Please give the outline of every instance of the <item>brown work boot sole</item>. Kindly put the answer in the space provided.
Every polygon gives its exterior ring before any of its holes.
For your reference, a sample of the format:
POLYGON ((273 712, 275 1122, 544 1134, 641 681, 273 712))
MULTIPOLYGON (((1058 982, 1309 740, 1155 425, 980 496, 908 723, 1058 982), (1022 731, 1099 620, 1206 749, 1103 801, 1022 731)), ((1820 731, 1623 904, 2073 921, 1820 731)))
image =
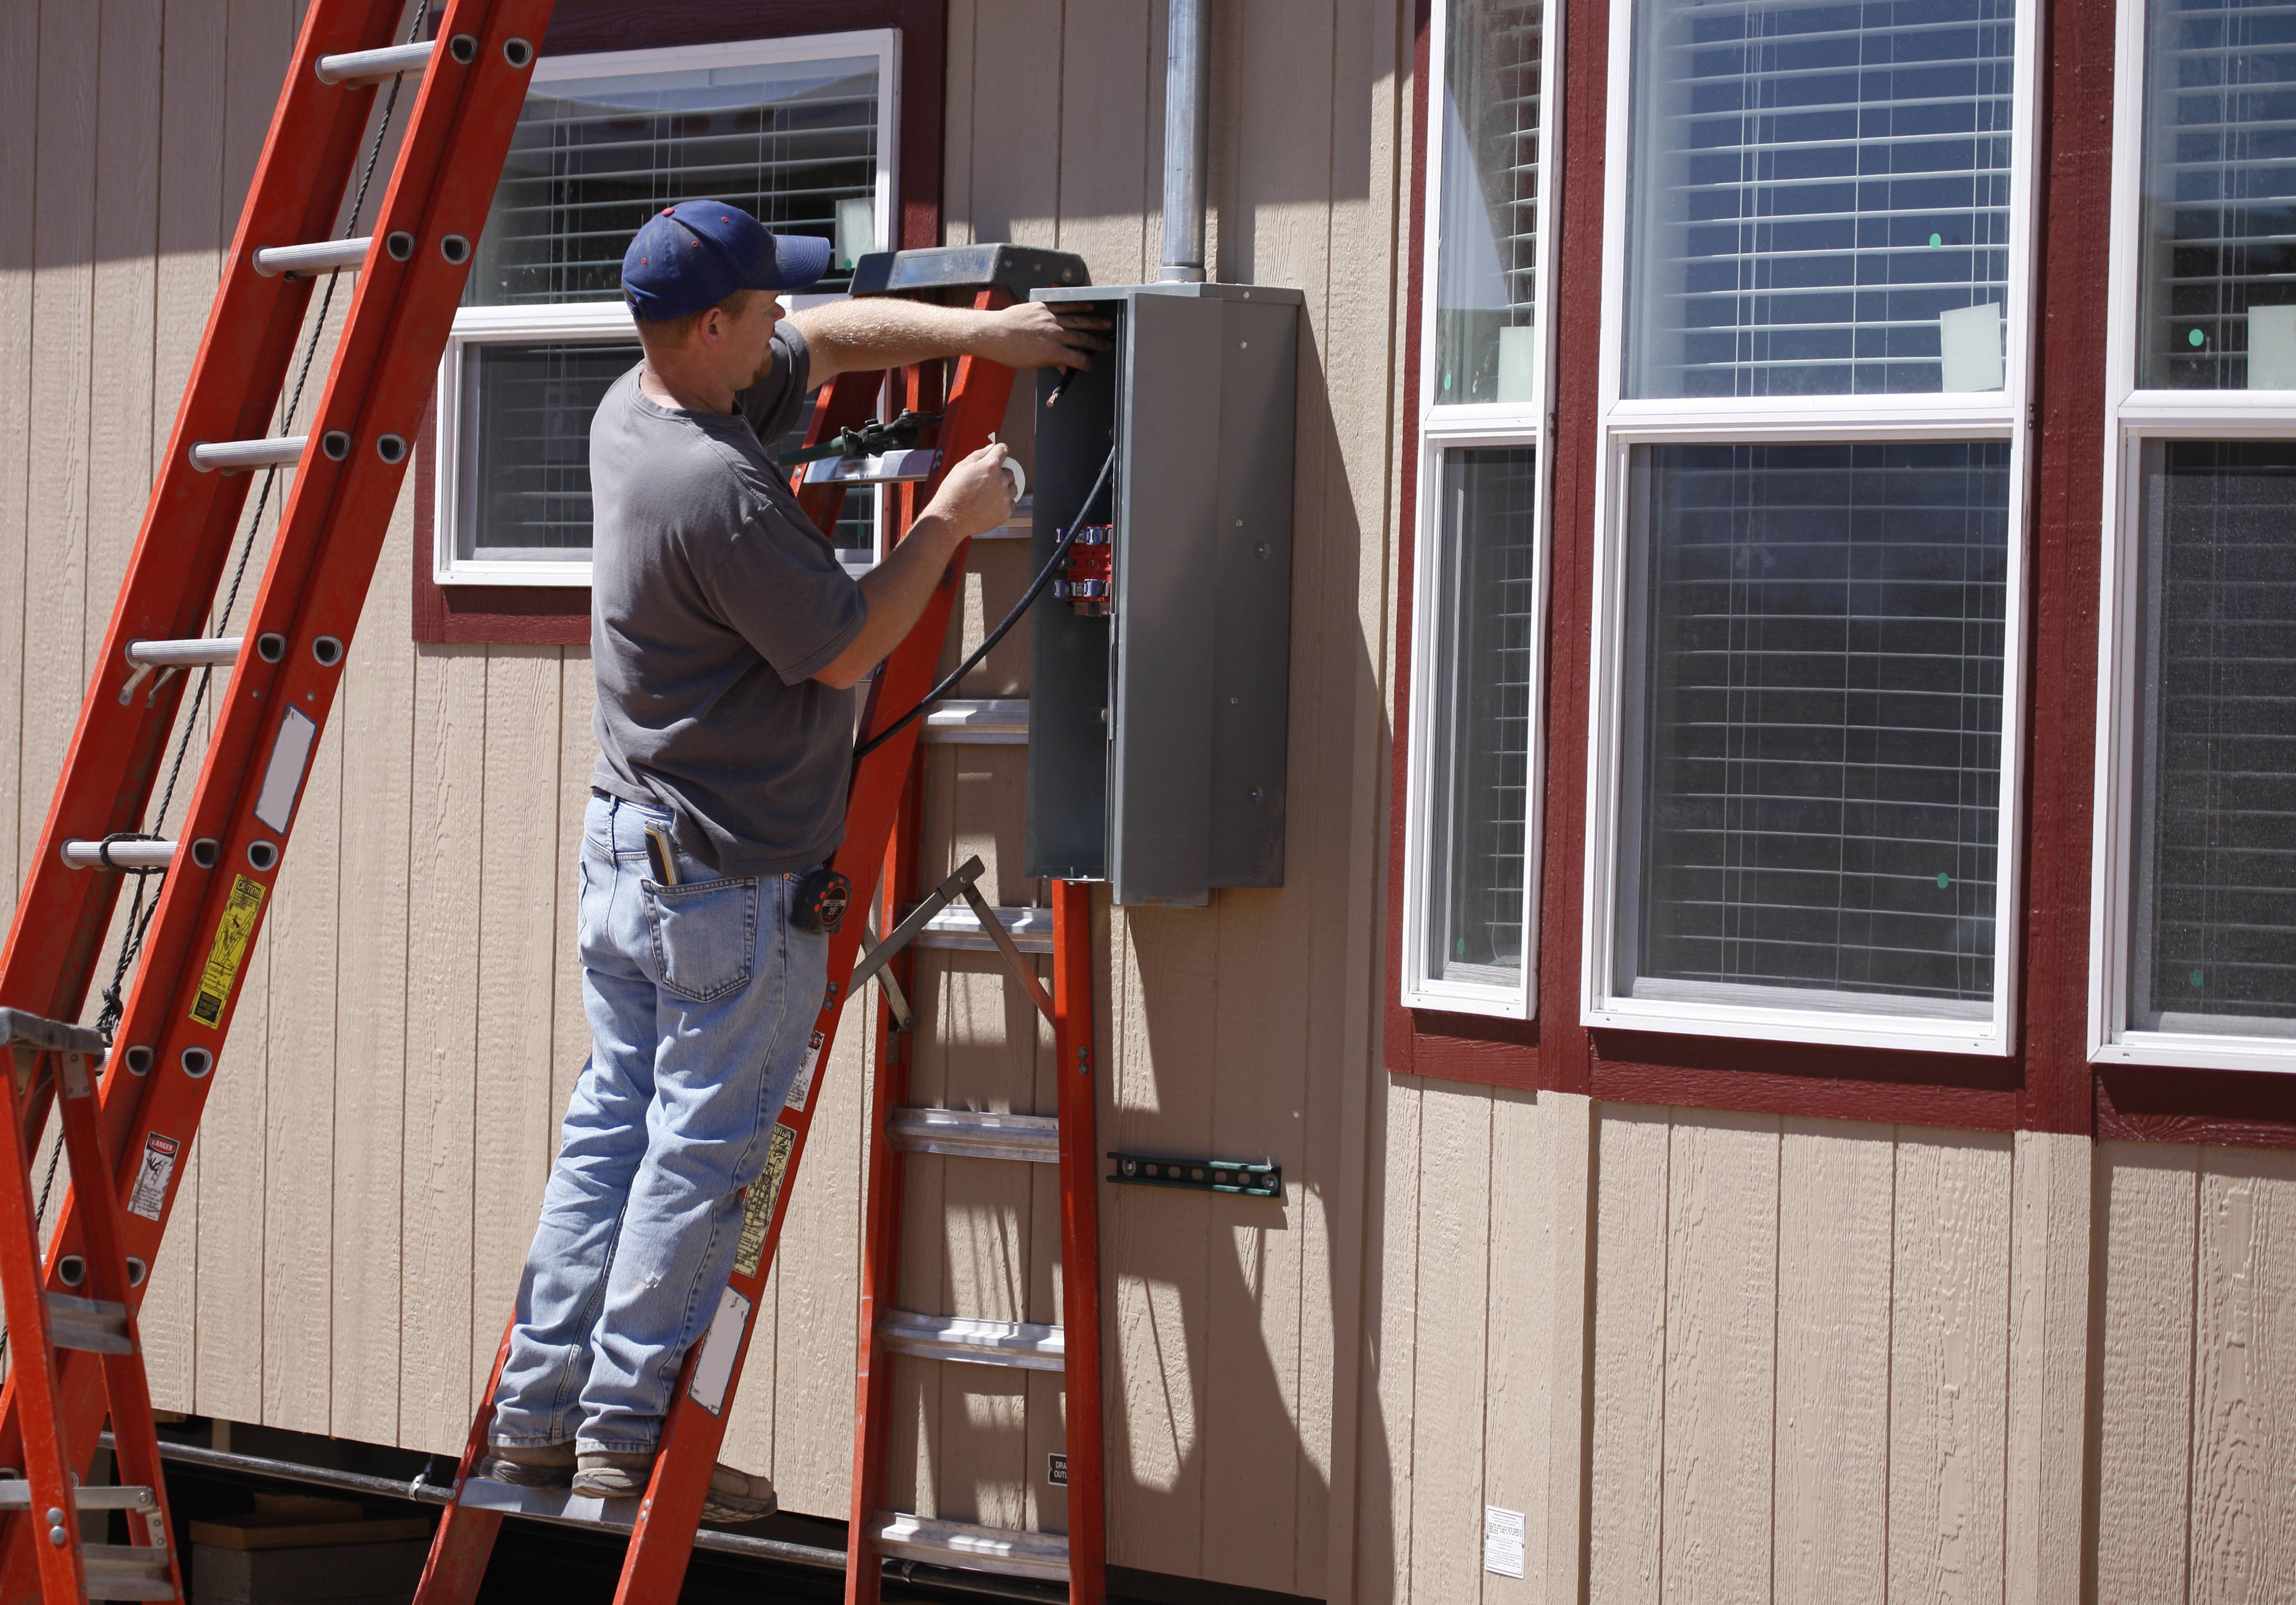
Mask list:
POLYGON ((491 1446, 473 1472, 480 1478, 517 1486, 552 1487, 566 1486, 574 1474, 575 1465, 571 1445, 524 1447, 491 1446))

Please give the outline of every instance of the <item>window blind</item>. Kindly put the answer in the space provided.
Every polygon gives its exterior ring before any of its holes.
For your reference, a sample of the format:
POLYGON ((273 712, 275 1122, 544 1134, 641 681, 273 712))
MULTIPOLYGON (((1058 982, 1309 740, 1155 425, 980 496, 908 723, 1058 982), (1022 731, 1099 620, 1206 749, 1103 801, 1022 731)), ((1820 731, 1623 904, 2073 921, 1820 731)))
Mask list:
POLYGON ((2296 321, 2252 330, 2250 308, 2296 305, 2296 4, 2285 0, 2152 0, 2146 70, 2145 271, 2141 292, 2144 384, 2185 389, 2285 388, 2296 381, 2296 321), (2252 345, 2272 373, 2250 373, 2252 345))
MULTIPOLYGON (((615 298, 623 250, 646 217, 683 199, 712 198, 737 203, 775 231, 838 237, 840 204, 874 204, 879 133, 878 60, 870 58, 632 73, 543 82, 531 90, 521 115, 466 293, 466 305, 513 306, 615 298)), ((841 288, 841 271, 821 287, 841 288)))
POLYGON ((2131 967, 2133 1023, 2152 1028, 2296 1035, 2296 442, 2156 441, 2147 444, 2144 724, 2135 831, 2136 914, 2131 967))
POLYGON ((1641 0, 1637 7, 1627 387, 1631 396, 1686 397, 1908 392, 1998 389, 2007 283, 2015 20, 2014 0, 1641 0))
POLYGON ((1637 997, 1713 996, 1716 988, 1760 988, 1768 1001, 1844 1009, 1866 994, 1938 1016, 1981 1017, 1992 995, 2009 468, 2007 443, 1647 446, 1635 451, 1636 542, 1627 783, 1632 810, 1617 957, 1637 997))
POLYGON ((1535 451, 1529 447, 1447 449, 1440 459, 1439 561, 1429 626, 1434 642, 1429 732, 1424 733, 1427 831, 1427 979, 1512 987, 1522 970, 1530 702, 1538 621, 1533 615, 1537 528, 1535 451))
POLYGON ((1447 16, 1445 120, 1436 299, 1439 356, 1433 401, 1439 404, 1532 400, 1541 99, 1543 0, 1455 0, 1447 16))

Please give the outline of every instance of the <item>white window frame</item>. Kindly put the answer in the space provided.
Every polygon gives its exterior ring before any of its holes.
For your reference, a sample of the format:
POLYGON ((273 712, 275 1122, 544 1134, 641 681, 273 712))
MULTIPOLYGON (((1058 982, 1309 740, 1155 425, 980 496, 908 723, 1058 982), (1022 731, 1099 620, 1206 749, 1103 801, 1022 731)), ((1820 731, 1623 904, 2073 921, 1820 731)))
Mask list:
POLYGON ((1595 493, 1581 1012, 1586 1026, 1724 1037, 2003 1056, 2014 1052, 2024 774, 2025 613, 2033 328, 2032 224, 2037 201, 2039 0, 2020 0, 2015 20, 2004 387, 1997 392, 1686 399, 1622 397, 1625 291, 1636 0, 1616 0, 1611 13, 1604 210, 1603 339, 1598 377, 1599 469, 1595 493), (1627 627, 1630 454, 1636 446, 1703 442, 1751 444, 1887 443, 2007 440, 2010 456, 1993 1003, 1988 1017, 1976 1019, 1736 1001, 1634 998, 1615 986, 1618 899, 1626 845, 1621 839, 1627 627))
POLYGON ((2133 834, 2142 702, 2139 628, 2144 578, 2142 458, 2147 442, 2182 439, 2296 439, 2296 391, 2138 389, 2146 51, 2149 33, 2146 0, 2120 0, 2117 24, 2105 434, 2102 443, 2103 500, 2088 1052, 2092 1063, 2296 1073, 2296 1037, 2139 1029, 2129 1025, 2128 968, 2134 936, 2133 834))
POLYGON ((1550 561, 1554 274, 1554 238, 1562 168, 1554 156, 1562 88, 1562 57, 1564 0, 1546 0, 1542 22, 1538 196, 1536 208, 1533 396, 1530 401, 1439 404, 1435 399, 1440 358, 1438 311, 1439 223, 1444 172, 1448 12, 1456 0, 1436 0, 1431 22, 1429 84, 1425 86, 1426 185, 1419 201, 1422 222, 1418 446, 1406 798, 1400 1000, 1403 1006, 1520 1020, 1535 1015, 1542 837, 1546 638, 1550 561), (1431 767, 1438 755, 1430 751, 1438 659, 1436 586, 1454 556, 1439 506, 1442 456, 1449 449, 1527 446, 1534 449, 1533 618, 1526 753, 1521 974, 1512 987, 1430 979, 1426 924, 1429 904, 1431 767))
MULTIPOLYGON (((459 307, 441 360, 436 395, 432 577, 439 585, 586 586, 592 582, 590 560, 480 560, 457 557, 460 536, 463 376, 472 347, 548 342, 623 343, 636 341, 635 320, 619 296, 591 301, 528 307, 459 307)), ((874 198, 875 250, 889 250, 897 215, 900 119, 899 29, 880 29, 698 45, 543 57, 536 64, 531 83, 696 68, 767 65, 847 57, 874 56, 879 70, 879 133, 874 198)), ((842 295, 785 295, 782 299, 791 311, 844 299, 842 295)))

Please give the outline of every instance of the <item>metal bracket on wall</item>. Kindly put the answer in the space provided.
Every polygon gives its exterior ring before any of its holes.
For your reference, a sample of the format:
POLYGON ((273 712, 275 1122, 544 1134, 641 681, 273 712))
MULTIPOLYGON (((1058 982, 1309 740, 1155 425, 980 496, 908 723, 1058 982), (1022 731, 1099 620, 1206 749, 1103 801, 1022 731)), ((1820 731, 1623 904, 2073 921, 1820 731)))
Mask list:
POLYGON ((1281 1167, 1267 1164, 1201 1159, 1184 1159, 1111 1151, 1108 1156, 1117 1168, 1106 1180, 1118 1183, 1177 1188, 1279 1199, 1283 1195, 1281 1167))

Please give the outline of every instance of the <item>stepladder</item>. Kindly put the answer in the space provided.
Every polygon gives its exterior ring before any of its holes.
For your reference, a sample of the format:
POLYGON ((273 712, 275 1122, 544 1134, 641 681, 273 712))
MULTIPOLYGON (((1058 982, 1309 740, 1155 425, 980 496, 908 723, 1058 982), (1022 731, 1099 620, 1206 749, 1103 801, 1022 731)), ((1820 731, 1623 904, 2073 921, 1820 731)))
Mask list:
MULTIPOLYGON (((855 887, 856 904, 830 939, 828 974, 803 1072, 774 1128, 765 1174, 746 1191, 739 1252, 708 1330, 683 1361, 648 1489, 636 1500, 584 1499, 563 1488, 519 1487, 480 1477, 509 1329, 470 1434, 418 1597, 419 1605, 461 1605, 475 1597, 502 1521, 508 1515, 623 1529, 630 1535, 615 1596, 623 1602, 674 1599, 691 1560, 705 1503, 840 1025, 870 976, 881 979, 864 1259, 854 1495, 846 1576, 849 1599, 875 1600, 883 1563, 924 1562, 1066 1582, 1075 1601, 1102 1599, 1096 1216, 1094 1202, 1088 888, 1055 883, 1052 905, 1015 921, 1052 926, 1053 988, 1047 991, 1005 929, 1013 911, 990 908, 973 888, 977 862, 918 902, 920 746, 935 720, 908 717, 932 696, 964 571, 960 551, 916 624, 880 669, 866 703, 837 868, 855 887), (1028 1151, 1002 1157, 1054 1160, 1063 1176, 1063 1261, 1070 1267, 1063 1321, 946 1358, 1063 1367, 1069 1380, 1069 1534, 1000 1532, 880 1511, 891 1360, 914 1313, 896 1310, 901 1158, 914 1124, 999 1120, 1029 1133, 1028 1151), (1056 1117, 988 1117, 905 1107, 905 1071, 913 1029, 901 987, 914 979, 913 944, 944 913, 964 919, 998 947, 1078 1072, 1056 1117)), ((816 448, 841 440, 850 446, 798 466, 795 491, 816 529, 832 529, 849 486, 878 485, 890 539, 898 540, 950 465, 1006 428, 1013 372, 968 356, 882 373, 844 373, 818 394, 808 437, 816 448), (896 440, 873 422, 878 414, 911 420, 896 440)), ((1042 284, 1082 282, 1083 263, 1062 253, 991 246, 906 251, 865 260, 856 272, 855 293, 913 296, 990 311, 1042 284)))
POLYGON ((14 1361, 0 1398, 0 1465, 25 1470, 29 1499, 0 1499, 0 1601, 179 1597, 135 1322, 229 1028, 390 520, 551 11, 549 0, 452 0, 421 7, 408 34, 403 0, 316 0, 308 7, 203 334, 0 959, 0 995, 20 1074, 11 1091, 16 1160, 57 1113, 73 1180, 39 1256, 37 1210, 17 1183, 0 1177, 0 1231, 14 1361), (106 1031, 75 1036, 126 874, 163 875, 155 899, 136 898, 106 1031), (145 1534, 125 1558, 76 1541, 74 1512, 111 1503, 145 1534), (247 564, 258 528, 284 471, 291 470, 251 605, 239 620, 233 551, 247 564), (340 285, 351 285, 316 402, 304 394, 323 329, 305 330, 322 282, 321 327, 340 285), (69 1488, 93 1466, 107 1416, 133 1493, 69 1488), (187 805, 174 817, 175 779, 203 738, 187 805), (369 193, 389 133, 398 141, 378 198, 369 193))
POLYGON ((180 1568, 171 1548, 160 1452, 131 1296, 149 1267, 123 1250, 122 1210, 97 1121, 94 1086, 107 1047, 98 1031, 0 1008, 0 1282, 13 1351, 10 1378, 23 1453, 21 1473, 0 1480, 0 1507, 33 1535, 39 1589, 46 1601, 183 1599, 180 1568), (74 1185, 86 1200, 78 1249, 59 1261, 55 1272, 69 1291, 49 1291, 43 1286, 37 1213, 29 1163, 37 1131, 24 1120, 37 1093, 53 1104, 74 1185), (63 1431, 59 1359, 66 1352, 94 1355, 101 1369, 122 1481, 111 1486, 83 1486, 63 1431), (126 1511, 128 1544, 84 1542, 80 1512, 126 1511))

